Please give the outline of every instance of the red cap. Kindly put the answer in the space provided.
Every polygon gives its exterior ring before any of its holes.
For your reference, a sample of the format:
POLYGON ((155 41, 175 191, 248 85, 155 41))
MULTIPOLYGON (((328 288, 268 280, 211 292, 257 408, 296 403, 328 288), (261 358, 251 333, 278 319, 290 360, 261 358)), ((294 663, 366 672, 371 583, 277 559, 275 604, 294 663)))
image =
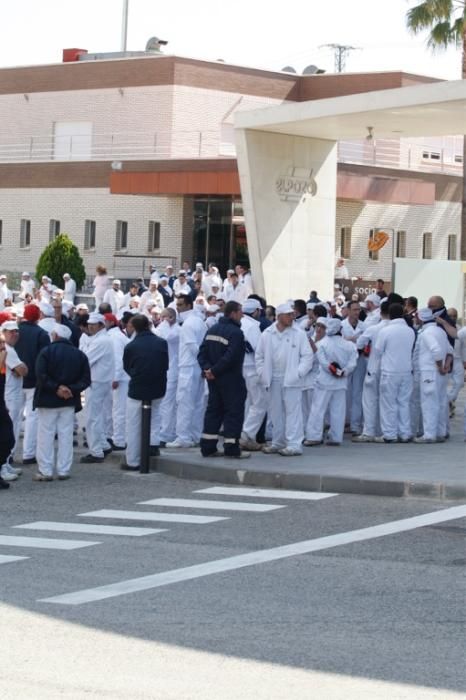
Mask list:
POLYGON ((112 313, 108 313, 104 314, 105 321, 109 321, 117 325, 119 324, 119 322, 116 316, 112 313))
POLYGON ((13 319, 13 317, 11 313, 4 311, 2 312, 0 312, 0 325, 1 325, 5 322, 13 319))
POLYGON ((33 322, 37 322, 40 317, 40 311, 39 307, 35 304, 29 304, 24 306, 23 317, 26 321, 33 322))

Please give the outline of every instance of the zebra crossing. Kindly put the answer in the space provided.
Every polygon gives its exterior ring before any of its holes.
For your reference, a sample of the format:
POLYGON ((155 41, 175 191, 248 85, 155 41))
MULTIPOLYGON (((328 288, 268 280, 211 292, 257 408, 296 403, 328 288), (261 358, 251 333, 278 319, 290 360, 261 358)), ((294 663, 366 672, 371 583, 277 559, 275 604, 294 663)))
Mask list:
MULTIPOLYGON (((13 534, 0 534, 0 547, 17 547, 23 549, 36 549, 70 551, 103 544, 106 536, 139 537, 152 536, 167 532, 166 526, 161 528, 146 526, 113 524, 119 521, 146 523, 156 523, 190 525, 207 525, 229 520, 236 514, 248 513, 257 515, 274 512, 288 507, 288 503, 264 503, 265 498, 271 501, 317 501, 335 496, 338 494, 238 487, 212 487, 193 491, 193 498, 166 498, 160 497, 138 502, 139 510, 102 509, 76 514, 75 518, 83 518, 113 521, 112 525, 92 522, 53 521, 45 520, 28 522, 12 526, 11 530, 28 530, 32 536, 13 534), (44 532, 68 534, 98 535, 98 541, 41 536, 44 532), (195 514, 178 512, 183 509, 205 511, 225 511, 222 515, 195 514), (231 500, 219 500, 210 496, 227 496, 231 500), (258 499, 262 501, 258 503, 247 499, 258 499), (147 510, 148 506, 154 507, 158 510, 147 510), (166 512, 170 508, 177 512, 166 512), (239 496, 247 500, 237 500, 239 496)), ((29 556, 21 556, 0 554, 0 565, 27 560, 29 556)))

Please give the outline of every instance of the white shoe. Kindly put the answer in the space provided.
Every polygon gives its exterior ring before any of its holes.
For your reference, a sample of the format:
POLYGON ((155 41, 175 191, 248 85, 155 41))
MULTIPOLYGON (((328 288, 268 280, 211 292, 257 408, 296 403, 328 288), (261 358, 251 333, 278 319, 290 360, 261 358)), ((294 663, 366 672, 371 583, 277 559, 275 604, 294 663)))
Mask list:
POLYGON ((282 456, 300 456, 302 455, 302 451, 290 447, 286 447, 279 450, 279 454, 282 456))
POLYGON ((248 438, 241 438, 239 442, 241 448, 250 451, 259 451, 262 449, 262 445, 261 445, 255 441, 248 438))
POLYGON ((364 434, 360 434, 353 437, 352 438, 352 442, 359 443, 371 443, 375 441, 375 437, 364 434))
POLYGON ((16 474, 18 476, 22 474, 22 469, 18 467, 14 467, 13 465, 7 463, 5 466, 8 471, 12 474, 16 474))
POLYGON ((413 440, 414 443, 419 444, 431 444, 436 443, 436 439, 432 439, 426 438, 422 436, 423 437, 415 437, 413 440))
POLYGON ((192 442, 187 442, 185 443, 177 439, 174 440, 174 441, 166 443, 166 448, 190 448, 195 446, 196 445, 192 442))
POLYGON ((263 447, 262 448, 262 452, 266 454, 275 454, 279 453, 281 448, 275 445, 271 444, 263 447))
POLYGON ((3 465, 0 470, 0 475, 3 480, 8 482, 9 481, 13 481, 19 478, 17 474, 12 472, 8 470, 8 465, 3 465))

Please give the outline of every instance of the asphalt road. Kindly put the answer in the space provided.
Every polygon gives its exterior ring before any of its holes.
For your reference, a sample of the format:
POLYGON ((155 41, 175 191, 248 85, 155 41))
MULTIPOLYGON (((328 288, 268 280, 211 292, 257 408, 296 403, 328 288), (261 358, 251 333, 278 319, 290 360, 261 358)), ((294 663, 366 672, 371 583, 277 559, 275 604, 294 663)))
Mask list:
POLYGON ((81 466, 69 482, 33 483, 28 472, 0 498, 0 633, 1 657, 0 692, 2 699, 109 698, 199 699, 342 698, 461 698, 466 691, 464 652, 466 605, 465 562, 466 507, 460 503, 338 495, 317 500, 249 495, 205 493, 213 484, 176 480, 158 473, 144 477, 125 474, 111 465, 81 466), (151 529, 143 531, 101 532, 102 526, 151 529), (58 531, 59 522, 71 530, 84 524, 98 532, 58 531), (158 498, 189 500, 179 503, 140 504, 158 498), (98 517, 101 510, 124 511, 98 517), (10 562, 4 557, 27 557, 10 562))

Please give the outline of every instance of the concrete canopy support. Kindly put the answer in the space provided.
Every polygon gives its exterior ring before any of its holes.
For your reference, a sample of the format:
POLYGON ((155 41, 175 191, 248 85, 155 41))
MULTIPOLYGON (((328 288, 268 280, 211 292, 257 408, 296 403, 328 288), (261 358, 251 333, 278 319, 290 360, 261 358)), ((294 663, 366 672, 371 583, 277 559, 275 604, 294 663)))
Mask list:
POLYGON ((254 130, 236 128, 237 158, 250 259, 255 291, 265 296, 268 302, 275 305, 291 298, 307 298, 311 289, 317 290, 320 298, 333 298, 336 203, 337 150, 335 141, 254 130))

